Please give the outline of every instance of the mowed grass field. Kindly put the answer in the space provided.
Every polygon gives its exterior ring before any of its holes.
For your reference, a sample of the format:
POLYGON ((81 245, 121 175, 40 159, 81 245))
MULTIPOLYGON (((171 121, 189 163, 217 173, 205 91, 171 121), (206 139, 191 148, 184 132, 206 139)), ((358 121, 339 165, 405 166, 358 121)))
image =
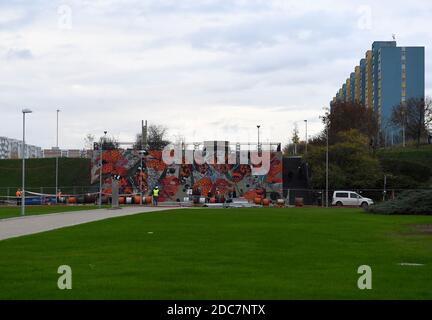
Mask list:
MULTIPOLYGON (((98 208, 98 206, 92 205, 85 205, 71 206, 57 205, 59 206, 53 205, 36 205, 34 206, 26 206, 25 213, 26 216, 56 213, 65 212, 96 209, 98 208)), ((21 216, 21 206, 5 206, 0 208, 0 219, 19 217, 21 216)))
POLYGON ((0 241, 0 299, 432 299, 432 235, 420 232, 416 225, 432 225, 432 216, 391 216, 371 215, 357 209, 183 209, 116 218, 8 240, 0 241), (362 265, 369 265, 372 269, 373 289, 361 291, 357 287, 357 268, 362 265), (73 273, 73 290, 58 290, 57 285, 59 265, 70 265, 73 273), (424 266, 402 266, 398 263, 418 263, 424 266))

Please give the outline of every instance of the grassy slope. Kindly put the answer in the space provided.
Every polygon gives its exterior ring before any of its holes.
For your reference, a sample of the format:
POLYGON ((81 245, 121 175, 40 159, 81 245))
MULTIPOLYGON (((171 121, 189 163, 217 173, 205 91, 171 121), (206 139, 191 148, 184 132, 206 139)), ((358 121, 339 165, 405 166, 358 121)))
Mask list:
MULTIPOLYGON (((56 213, 63 212, 77 211, 84 210, 89 210, 99 208, 93 205, 77 206, 68 206, 60 205, 58 206, 26 206, 26 215, 36 215, 56 213)), ((0 219, 10 218, 13 217, 17 217, 21 215, 21 207, 0 207, 0 219)))
POLYGON ((432 187, 432 145, 425 145, 418 148, 414 146, 408 146, 405 148, 400 147, 384 149, 379 150, 377 154, 387 173, 393 175, 388 182, 389 182, 389 187, 416 188, 425 188, 432 187))
POLYGON ((0 298, 75 298, 220 299, 361 298, 401 298, 432 299, 432 236, 411 234, 409 224, 432 223, 432 217, 368 215, 356 209, 325 210, 321 209, 280 209, 206 210, 199 209, 171 211, 117 218, 0 242, 0 298), (365 263, 373 268, 373 291, 361 291, 357 289, 357 268, 365 263), (73 270, 73 289, 69 291, 57 290, 57 267, 64 264, 70 265, 73 270), (424 267, 401 267, 400 262, 425 263, 424 267))
POLYGON ((429 167, 432 168, 432 145, 425 145, 418 148, 414 146, 408 146, 405 148, 400 147, 392 148, 382 149, 378 151, 378 156, 381 158, 388 158, 404 160, 416 163, 420 163, 429 167))
MULTIPOLYGON (((59 158, 59 186, 86 186, 90 185, 90 159, 79 159, 59 158)), ((55 187, 55 159, 28 159, 26 162, 26 183, 29 188, 50 187, 55 187)), ((21 186, 21 180, 22 164, 21 160, 0 160, 0 188, 9 187, 16 187, 21 186)))

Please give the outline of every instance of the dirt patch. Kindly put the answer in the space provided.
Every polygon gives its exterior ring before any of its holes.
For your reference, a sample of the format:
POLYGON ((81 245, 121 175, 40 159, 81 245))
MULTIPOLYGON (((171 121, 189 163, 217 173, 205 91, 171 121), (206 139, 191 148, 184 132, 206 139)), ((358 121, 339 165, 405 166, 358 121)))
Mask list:
POLYGON ((417 224, 413 225, 410 225, 410 227, 413 235, 414 234, 423 234, 432 235, 432 224, 417 224))

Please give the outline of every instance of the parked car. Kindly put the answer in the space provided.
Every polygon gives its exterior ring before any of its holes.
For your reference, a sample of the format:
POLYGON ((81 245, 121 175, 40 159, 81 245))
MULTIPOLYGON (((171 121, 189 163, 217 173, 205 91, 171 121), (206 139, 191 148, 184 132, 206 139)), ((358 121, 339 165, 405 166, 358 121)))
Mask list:
POLYGON ((364 208, 366 208, 374 203, 372 199, 363 197, 357 193, 356 192, 348 191, 335 191, 333 195, 332 201, 332 205, 335 206, 358 206, 364 208))

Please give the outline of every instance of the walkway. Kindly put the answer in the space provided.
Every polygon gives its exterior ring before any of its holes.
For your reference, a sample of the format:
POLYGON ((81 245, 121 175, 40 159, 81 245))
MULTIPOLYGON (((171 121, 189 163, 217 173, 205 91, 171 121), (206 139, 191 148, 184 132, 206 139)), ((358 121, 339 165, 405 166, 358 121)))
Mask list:
POLYGON ((0 220, 0 240, 38 233, 81 224, 117 217, 132 215, 136 214, 176 209, 179 208, 165 207, 126 207, 117 210, 105 209, 99 209, 80 211, 75 211, 64 213, 59 213, 29 216, 5 219, 0 220))

